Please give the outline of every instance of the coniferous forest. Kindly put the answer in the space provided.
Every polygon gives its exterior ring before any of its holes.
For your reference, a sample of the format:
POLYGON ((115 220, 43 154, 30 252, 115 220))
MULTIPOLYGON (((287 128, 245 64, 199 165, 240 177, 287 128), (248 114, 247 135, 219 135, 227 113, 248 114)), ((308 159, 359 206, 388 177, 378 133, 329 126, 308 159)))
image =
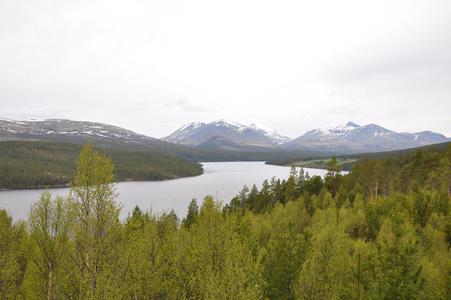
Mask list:
POLYGON ((449 213, 451 198, 451 144, 445 149, 428 149, 405 155, 380 159, 362 159, 355 163, 350 173, 344 176, 336 159, 329 160, 326 178, 311 176, 294 167, 288 180, 273 179, 262 183, 261 188, 247 186, 225 206, 208 195, 201 201, 192 200, 184 217, 171 212, 156 214, 136 208, 125 221, 119 219, 120 206, 115 202, 114 167, 111 159, 86 145, 80 152, 69 198, 54 198, 46 191, 31 209, 27 220, 14 223, 5 210, 0 210, 0 299, 449 299, 451 284, 451 222, 449 213))
MULTIPOLYGON (((0 189, 17 189, 40 188, 66 186, 71 182, 75 168, 75 162, 82 145, 70 143, 39 141, 0 141, 0 189)), ((115 172, 114 177, 115 181, 146 180, 161 180, 200 175, 202 171, 201 166, 197 163, 185 160, 170 154, 154 151, 140 151, 128 149, 122 149, 102 148, 102 152, 112 159, 115 165, 115 172)))

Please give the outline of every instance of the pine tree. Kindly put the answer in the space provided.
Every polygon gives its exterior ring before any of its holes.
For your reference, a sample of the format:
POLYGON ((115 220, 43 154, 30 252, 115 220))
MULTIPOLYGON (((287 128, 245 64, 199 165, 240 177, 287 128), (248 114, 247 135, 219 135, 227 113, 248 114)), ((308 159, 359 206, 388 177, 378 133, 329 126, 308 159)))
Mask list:
MULTIPOLYGON (((285 184, 285 190, 284 188, 285 193, 284 197, 285 201, 284 203, 294 200, 298 196, 296 190, 297 175, 290 175, 285 184)), ((296 172, 291 172, 294 173, 296 172)))
POLYGON ((268 182, 268 180, 264 180, 263 184, 258 197, 258 202, 256 203, 255 210, 258 212, 262 212, 271 208, 272 201, 271 188, 268 182))
POLYGON ((193 199, 190 203, 188 207, 188 212, 186 217, 183 222, 183 226, 188 229, 194 224, 198 216, 199 212, 199 207, 198 207, 196 199, 193 199))
POLYGON ((247 205, 246 207, 252 210, 256 210, 255 209, 258 205, 259 198, 259 194, 257 186, 254 184, 251 189, 249 194, 247 198, 247 205))
POLYGON ((308 172, 307 174, 305 173, 303 168, 301 168, 297 177, 296 188, 296 192, 298 196, 302 195, 305 191, 305 182, 309 179, 308 176, 308 172))
POLYGON ((327 167, 328 172, 325 177, 325 183, 324 181, 326 187, 332 195, 333 198, 335 198, 340 186, 341 182, 341 177, 340 173, 341 171, 341 167, 335 156, 328 162, 327 167))

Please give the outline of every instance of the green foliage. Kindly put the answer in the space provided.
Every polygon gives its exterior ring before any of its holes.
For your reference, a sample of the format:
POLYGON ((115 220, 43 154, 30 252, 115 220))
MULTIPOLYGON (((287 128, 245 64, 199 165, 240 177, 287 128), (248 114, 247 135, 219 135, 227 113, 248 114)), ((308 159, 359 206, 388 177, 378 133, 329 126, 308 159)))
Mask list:
POLYGON ((325 186, 332 195, 333 198, 335 198, 337 194, 341 184, 341 181, 342 177, 340 173, 341 171, 341 167, 336 158, 337 157, 333 157, 328 163, 327 168, 328 172, 326 175, 324 180, 325 186))
POLYGON ((218 203, 214 201, 212 197, 206 197, 200 212, 198 220, 192 228, 190 238, 190 246, 188 250, 189 255, 187 261, 187 272, 192 274, 188 284, 189 293, 188 298, 199 299, 260 299, 262 283, 259 272, 259 265, 254 259, 245 243, 242 242, 237 234, 232 229, 230 223, 225 220, 218 203))
POLYGON ((359 161, 349 175, 341 175, 337 162, 331 159, 327 177, 310 176, 293 168, 288 179, 265 181, 259 190, 255 184, 251 189, 246 187, 224 207, 208 195, 200 205, 194 200, 189 204, 187 216, 181 222, 173 211, 156 214, 136 208, 123 223, 118 218, 120 208, 115 201, 112 160, 86 145, 80 153, 70 197, 53 199, 47 192, 32 206, 27 224, 20 222, 14 224, 4 209, 0 211, 0 299, 285 299, 449 299, 451 263, 450 170, 451 147, 440 150, 434 149, 376 160, 366 159, 359 161))
POLYGON ((282 232, 278 230, 272 234, 267 244, 266 254, 264 257, 264 273, 267 284, 267 293, 269 298, 274 299, 296 299, 292 288, 299 276, 308 248, 308 239, 306 234, 299 231, 294 221, 289 221, 282 232))
POLYGON ((101 295, 108 295, 111 290, 99 288, 98 283, 109 278, 115 270, 112 266, 108 264, 108 259, 115 259, 117 254, 114 250, 118 245, 120 227, 118 218, 120 209, 114 200, 115 194, 112 183, 113 179, 113 164, 111 160, 103 155, 93 150, 91 145, 87 144, 82 149, 78 158, 76 175, 71 186, 70 200, 73 204, 75 212, 75 225, 73 229, 75 246, 73 257, 78 269, 77 275, 79 288, 78 295, 84 298, 95 298, 101 295))
POLYGON ((415 239, 414 229, 405 211, 401 207, 397 207, 392 210, 392 214, 385 220, 377 237, 376 246, 378 251, 374 262, 374 268, 380 271, 375 273, 370 288, 370 292, 374 298, 385 299, 391 298, 398 299, 415 299, 423 286, 419 277, 421 273, 421 265, 417 265, 418 257, 418 250, 415 239))
MULTIPOLYGON (((0 141, 0 189, 40 188, 45 187, 65 186, 69 184, 74 176, 77 156, 81 149, 80 145, 67 143, 34 141, 0 141)), ((158 180, 200 175, 202 171, 201 165, 167 154, 149 150, 116 150, 108 148, 101 148, 102 152, 111 157, 116 166, 115 181, 140 180, 158 180)))
POLYGON ((195 223, 198 217, 199 213, 199 209, 196 198, 195 200, 194 198, 190 203, 188 207, 188 210, 186 218, 183 221, 183 225, 188 229, 195 223))
POLYGON ((337 224, 329 221, 334 218, 334 211, 327 210, 324 217, 321 212, 317 212, 318 220, 313 220, 312 231, 313 240, 311 249, 302 268, 296 288, 296 293, 300 299, 333 299, 348 298, 348 286, 351 281, 351 273, 349 252, 350 248, 350 241, 341 228, 337 228, 337 224))
POLYGON ((22 287, 27 260, 26 261, 25 251, 27 238, 25 228, 23 223, 12 224, 12 219, 5 210, 0 210, 0 299, 21 299, 23 296, 23 291, 22 287))
POLYGON ((66 268, 71 264, 67 252, 70 226, 72 223, 72 214, 69 202, 60 197, 53 201, 49 192, 44 192, 41 196, 40 200, 32 206, 29 217, 30 245, 30 249, 32 252, 32 258, 29 263, 26 282, 27 292, 26 294, 28 298, 40 298, 55 299, 62 298, 65 294, 65 286, 61 285, 64 281, 60 279, 66 276, 66 268))

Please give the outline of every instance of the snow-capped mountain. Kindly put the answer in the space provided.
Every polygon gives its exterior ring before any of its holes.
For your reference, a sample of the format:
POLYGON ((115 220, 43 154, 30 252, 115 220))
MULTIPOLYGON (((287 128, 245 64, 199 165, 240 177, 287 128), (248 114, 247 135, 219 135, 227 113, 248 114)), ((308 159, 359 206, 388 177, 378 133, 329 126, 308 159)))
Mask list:
POLYGON ((262 148, 275 148, 291 139, 280 134, 275 130, 254 124, 248 126, 234 122, 230 122, 223 120, 218 120, 210 123, 191 122, 183 126, 170 135, 162 139, 168 142, 192 146, 206 146, 206 145, 219 147, 223 144, 228 146, 233 145, 262 148))
POLYGON ((409 148, 450 141, 445 135, 427 131, 416 133, 400 133, 387 129, 375 124, 371 124, 360 126, 352 122, 348 122, 347 124, 335 127, 331 127, 316 129, 308 131, 303 135, 285 144, 284 147, 290 149, 306 149, 330 151, 363 152, 372 152, 394 150, 409 148))
POLYGON ((289 141, 291 141, 291 138, 284 136, 280 134, 275 130, 266 126, 259 124, 258 125, 253 123, 249 127, 264 134, 267 137, 271 139, 277 143, 279 145, 280 145, 289 141))
POLYGON ((451 141, 451 140, 442 134, 426 131, 415 133, 399 133, 374 124, 360 126, 352 122, 341 126, 310 130, 303 135, 293 140, 280 134, 275 130, 254 124, 248 126, 234 122, 219 120, 209 123, 194 122, 185 125, 169 136, 160 140, 119 127, 100 123, 59 119, 35 120, 16 120, 0 119, 0 140, 45 140, 78 143, 90 142, 100 146, 123 148, 150 149, 190 156, 193 150, 190 146, 204 150, 259 151, 275 150, 286 151, 309 150, 334 152, 338 154, 351 153, 374 152, 410 148, 451 141))
POLYGON ((15 140, 19 139, 26 140, 50 140, 72 142, 78 143, 89 142, 94 142, 102 144, 140 146, 147 146, 161 144, 161 141, 120 127, 99 123, 61 119, 31 120, 16 120, 0 119, 0 140, 15 140))

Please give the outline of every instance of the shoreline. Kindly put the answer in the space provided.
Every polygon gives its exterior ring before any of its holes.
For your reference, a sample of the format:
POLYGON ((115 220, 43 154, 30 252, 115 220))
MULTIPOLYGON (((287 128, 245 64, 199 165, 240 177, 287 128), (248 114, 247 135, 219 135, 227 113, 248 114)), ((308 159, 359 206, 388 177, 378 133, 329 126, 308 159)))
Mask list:
MULTIPOLYGON (((57 189, 69 188, 71 187, 70 183, 66 183, 68 184, 55 185, 47 186, 26 187, 20 188, 14 188, 10 189, 6 188, 0 188, 0 193, 2 192, 17 191, 38 190, 57 189)), ((201 173, 201 174, 185 176, 176 177, 172 178, 158 179, 151 180, 139 179, 127 179, 123 180, 115 181, 112 183, 115 184, 129 182, 153 182, 168 181, 180 179, 189 178, 200 176, 205 174, 203 169, 201 173)))

